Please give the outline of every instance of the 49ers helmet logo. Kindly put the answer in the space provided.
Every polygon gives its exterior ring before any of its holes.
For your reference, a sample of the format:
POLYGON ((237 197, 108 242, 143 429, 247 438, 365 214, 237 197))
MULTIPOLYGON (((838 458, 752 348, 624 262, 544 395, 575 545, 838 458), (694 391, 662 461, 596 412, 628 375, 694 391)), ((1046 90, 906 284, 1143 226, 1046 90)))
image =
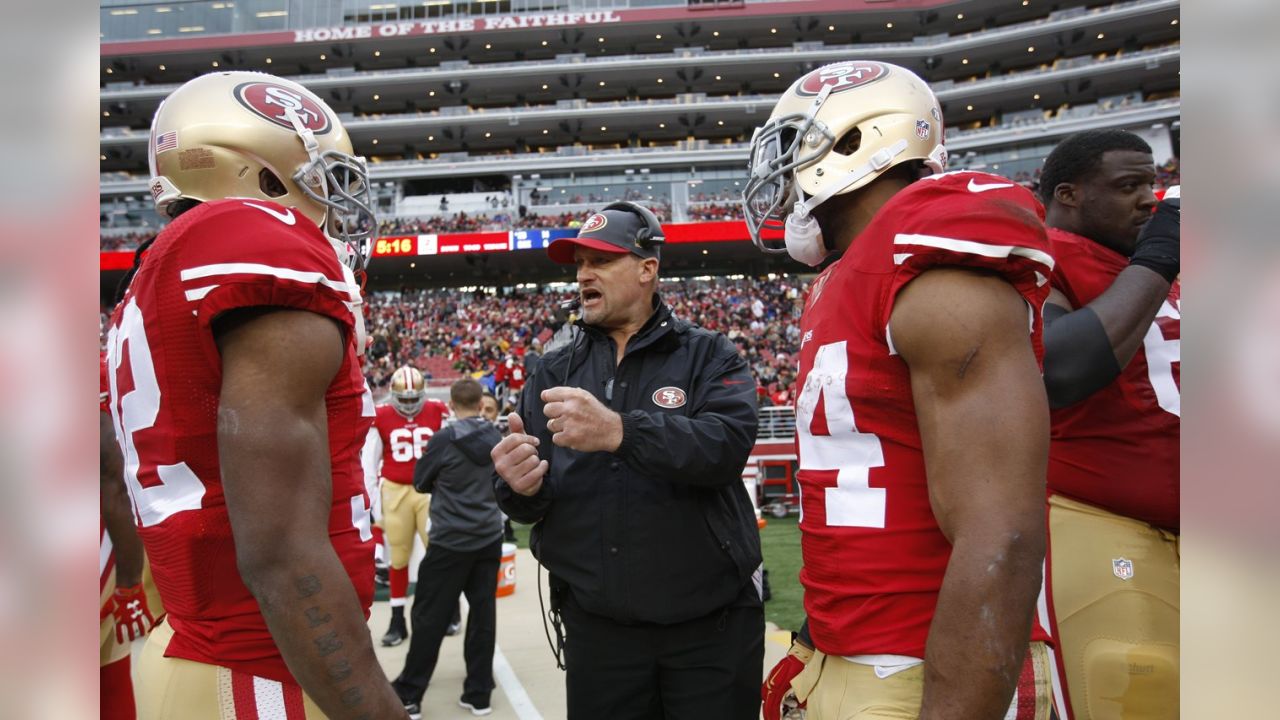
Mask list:
POLYGON ((580 229, 579 234, 594 232, 603 229, 607 224, 607 219, 602 213, 595 213, 586 220, 580 229))
POLYGON ((652 402, 662 408, 671 409, 678 408, 686 404, 687 398, 685 391, 673 386, 666 386, 655 391, 652 397, 652 402))
POLYGON ((235 96, 242 105, 256 114, 287 129, 293 129, 293 124, 289 121, 286 111, 292 109, 304 126, 316 134, 325 134, 331 129, 331 123, 327 111, 312 98, 296 90, 275 83, 259 81, 241 84, 235 88, 235 96))
POLYGON ((845 61, 825 66, 811 72, 802 79, 796 92, 803 96, 815 96, 826 86, 831 86, 831 95, 869 84, 889 74, 889 69, 880 63, 867 61, 845 61))

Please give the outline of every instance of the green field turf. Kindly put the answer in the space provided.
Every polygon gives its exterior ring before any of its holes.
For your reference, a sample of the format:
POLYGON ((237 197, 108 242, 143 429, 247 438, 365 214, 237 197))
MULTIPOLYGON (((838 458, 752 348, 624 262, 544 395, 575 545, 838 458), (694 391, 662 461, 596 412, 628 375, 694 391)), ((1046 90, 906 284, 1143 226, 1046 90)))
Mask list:
POLYGON ((766 604, 766 619, 776 623, 779 628, 793 631, 798 630, 804 618, 803 599, 803 590, 798 577, 801 566, 800 533, 796 516, 792 515, 783 519, 767 518, 768 524, 761 532, 761 536, 764 565, 769 574, 772 597, 766 604))

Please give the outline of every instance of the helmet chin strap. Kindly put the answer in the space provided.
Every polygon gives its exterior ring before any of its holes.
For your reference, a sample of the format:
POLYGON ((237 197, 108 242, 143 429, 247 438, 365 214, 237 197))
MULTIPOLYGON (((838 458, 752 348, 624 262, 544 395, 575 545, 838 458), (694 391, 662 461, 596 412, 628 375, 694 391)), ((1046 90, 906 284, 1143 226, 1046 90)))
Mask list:
MULTIPOLYGON (((319 153, 319 144, 313 133, 302 121, 295 111, 291 108, 286 108, 284 112, 286 117, 291 123, 302 142, 309 159, 308 166, 309 170, 308 175, 312 177, 319 183, 321 196, 329 197, 327 174, 319 169, 323 167, 323 161, 319 153)), ((348 251, 330 235, 328 226, 332 208, 326 208, 324 221, 321 226, 322 231, 334 247, 344 265, 348 264, 344 256, 348 251)))
POLYGON ((784 227, 784 239, 788 254, 797 261, 816 268, 832 251, 826 244, 821 228, 811 214, 812 210, 833 196, 873 173, 880 172, 891 164, 893 158, 905 151, 908 144, 906 140, 899 141, 876 152, 868 162, 851 170, 838 180, 829 184, 821 192, 806 199, 802 188, 796 186, 797 199, 792 212, 788 214, 784 227))
MULTIPOLYGON (((350 299, 347 304, 354 317, 355 340, 357 353, 363 356, 367 343, 367 334, 363 319, 361 287, 364 283, 358 283, 351 267, 353 254, 347 243, 334 239, 329 232, 329 219, 333 208, 326 208, 325 221, 320 228, 336 255, 348 286, 350 299)), ((328 198, 328 174, 318 169, 323 167, 323 161, 319 153, 319 144, 314 134, 302 121, 292 108, 286 108, 284 112, 303 144, 309 159, 308 167, 320 184, 323 196, 328 198)))
POLYGON ((838 180, 830 183, 821 191, 807 200, 803 199, 804 191, 797 186, 797 192, 801 199, 796 202, 793 209, 793 214, 799 214, 802 219, 807 218, 813 209, 840 192, 871 174, 879 172, 888 167, 896 156, 904 152, 908 146, 907 141, 903 139, 877 151, 867 162, 850 170, 838 180))

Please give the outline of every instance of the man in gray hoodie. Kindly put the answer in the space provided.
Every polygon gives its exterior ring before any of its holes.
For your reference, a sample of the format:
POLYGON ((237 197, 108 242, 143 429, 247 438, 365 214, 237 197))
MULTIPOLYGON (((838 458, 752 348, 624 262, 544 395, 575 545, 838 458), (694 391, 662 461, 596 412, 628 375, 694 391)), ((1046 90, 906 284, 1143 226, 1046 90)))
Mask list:
POLYGON ((414 487, 421 492, 432 493, 428 550, 420 565, 411 615, 412 635, 405 666, 393 686, 414 719, 420 717, 420 705, 438 658, 439 650, 459 594, 464 592, 470 606, 463 645, 467 674, 459 704, 478 716, 490 714, 490 695, 494 685, 492 669, 496 635, 495 597, 502 542, 502 520, 493 489, 494 466, 489 453, 502 438, 501 433, 480 414, 482 386, 469 377, 452 384, 449 404, 456 419, 433 436, 414 469, 414 487))

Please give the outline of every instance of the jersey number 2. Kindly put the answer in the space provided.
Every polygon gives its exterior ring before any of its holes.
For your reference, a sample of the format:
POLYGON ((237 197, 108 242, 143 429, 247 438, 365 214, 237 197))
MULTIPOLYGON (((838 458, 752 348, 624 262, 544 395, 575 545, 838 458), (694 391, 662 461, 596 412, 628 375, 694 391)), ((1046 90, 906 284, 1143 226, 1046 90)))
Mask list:
POLYGON ((119 326, 111 329, 108 336, 108 373, 112 399, 110 407, 114 428, 122 448, 125 481, 134 506, 136 517, 141 527, 157 525, 175 513, 200 508, 205 489, 204 485, 185 462, 169 465, 143 464, 136 446, 136 434, 153 427, 159 414, 161 394, 141 312, 132 298, 122 312, 119 326), (119 390, 125 373, 132 378, 133 389, 121 397, 119 390))
POLYGON ((886 519, 886 489, 869 486, 869 470, 885 465, 881 441, 876 435, 858 431, 845 384, 848 370, 847 342, 841 341, 820 346, 797 402, 797 421, 801 471, 838 471, 836 485, 825 489, 826 525, 831 526, 884 528, 886 519), (828 435, 813 435, 811 429, 819 399, 822 398, 828 435))

